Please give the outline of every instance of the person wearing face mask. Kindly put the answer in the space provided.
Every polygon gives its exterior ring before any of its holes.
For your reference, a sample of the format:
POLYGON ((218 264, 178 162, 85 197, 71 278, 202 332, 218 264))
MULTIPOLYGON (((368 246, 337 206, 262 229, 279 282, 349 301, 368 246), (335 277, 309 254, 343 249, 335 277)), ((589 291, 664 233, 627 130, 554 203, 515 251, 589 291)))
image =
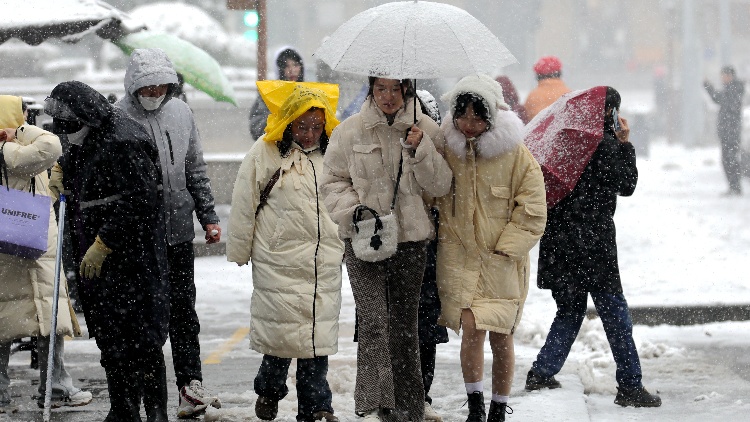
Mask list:
POLYGON ((442 155, 444 140, 437 124, 414 106, 416 99, 407 80, 370 77, 368 95, 359 112, 343 122, 334 130, 326 157, 321 189, 325 197, 325 203, 333 219, 339 226, 339 237, 345 241, 345 260, 357 308, 358 336, 357 376, 355 394, 355 413, 365 417, 364 421, 403 420, 423 421, 425 408, 424 384, 421 374, 418 331, 418 316, 420 292, 426 265, 426 242, 436 234, 429 210, 433 198, 445 195, 450 190, 451 172, 442 155), (383 216, 394 215, 397 225, 397 251, 388 258, 376 262, 364 261, 355 254, 352 243, 355 232, 353 216, 361 204, 383 216))
MULTIPOLYGON (((46 390, 47 365, 53 300, 53 287, 58 228, 50 200, 47 252, 38 259, 27 259, 0 252, 0 413, 12 413, 17 409, 12 403, 8 388, 10 384, 8 369, 12 340, 29 336, 37 338, 40 375, 38 404, 44 405, 46 390)), ((1 189, 9 188, 25 191, 29 190, 33 181, 37 195, 52 196, 46 170, 55 162, 62 152, 60 141, 57 136, 38 127, 25 123, 22 111, 22 97, 0 94, 0 165, 7 169, 7 180, 3 178, 1 189)), ((64 336, 81 335, 75 314, 69 301, 68 289, 63 279, 59 293, 56 340, 54 346, 54 356, 52 382, 53 390, 51 401, 53 407, 82 406, 91 402, 93 395, 74 386, 73 381, 64 364, 64 336)))
POLYGON ((338 321, 341 304, 341 259, 344 247, 337 234, 337 227, 324 207, 320 185, 329 134, 338 123, 335 114, 339 86, 333 84, 258 81, 259 92, 272 110, 265 135, 251 147, 239 170, 233 192, 226 259, 241 266, 251 263, 254 289, 250 309, 250 347, 264 356, 253 383, 258 398, 255 405, 256 416, 262 420, 274 420, 278 414, 278 403, 289 393, 286 380, 292 359, 297 359, 296 380, 298 407, 296 420, 300 422, 337 422, 332 405, 332 393, 326 377, 329 357, 338 351, 338 321))
POLYGON ((167 339, 169 318, 166 237, 164 233, 163 204, 158 186, 162 182, 157 148, 143 126, 109 103, 103 95, 82 82, 68 81, 57 85, 45 101, 45 113, 53 118, 53 132, 62 137, 64 153, 52 174, 51 190, 65 193, 68 199, 64 222, 71 230, 72 255, 80 274, 79 292, 89 333, 95 339, 101 355, 100 362, 106 373, 110 410, 104 422, 140 421, 139 407, 142 397, 148 422, 165 422, 167 406, 166 371, 162 349, 167 339))
MULTIPOLYGON (((283 81, 304 82, 304 63, 301 55, 297 50, 292 47, 282 47, 275 55, 275 62, 277 69, 277 75, 278 79, 283 81)), ((270 113, 269 109, 259 94, 250 111, 249 123, 250 133, 253 140, 257 140, 263 134, 266 127, 267 119, 270 113)))
POLYGON ((162 180, 165 230, 167 235, 170 290, 170 341, 179 399, 177 414, 179 418, 194 417, 204 412, 208 406, 221 407, 218 398, 203 387, 199 337, 200 325, 195 308, 196 296, 193 243, 194 234, 193 211, 205 232, 206 244, 220 242, 221 232, 203 156, 201 141, 191 110, 183 101, 174 97, 180 83, 172 62, 161 49, 136 49, 131 55, 124 82, 126 95, 114 104, 144 127, 158 148, 162 180))

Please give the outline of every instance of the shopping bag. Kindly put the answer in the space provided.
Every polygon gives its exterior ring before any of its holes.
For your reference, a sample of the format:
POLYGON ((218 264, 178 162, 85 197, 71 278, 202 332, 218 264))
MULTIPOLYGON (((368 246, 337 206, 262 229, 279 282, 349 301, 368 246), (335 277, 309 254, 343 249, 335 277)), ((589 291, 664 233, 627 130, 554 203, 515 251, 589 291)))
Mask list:
POLYGON ((39 259, 47 250, 51 197, 9 188, 5 185, 0 187, 0 253, 7 254, 29 259, 39 259))

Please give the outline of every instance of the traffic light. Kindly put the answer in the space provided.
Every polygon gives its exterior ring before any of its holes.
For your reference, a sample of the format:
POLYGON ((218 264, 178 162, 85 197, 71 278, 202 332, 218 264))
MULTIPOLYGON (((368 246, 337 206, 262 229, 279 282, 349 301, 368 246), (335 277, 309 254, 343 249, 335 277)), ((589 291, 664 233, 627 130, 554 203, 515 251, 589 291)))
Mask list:
POLYGON ((258 42, 259 33, 258 33, 260 21, 260 17, 257 10, 245 10, 243 17, 243 22, 246 28, 243 34, 244 38, 254 42, 258 42))

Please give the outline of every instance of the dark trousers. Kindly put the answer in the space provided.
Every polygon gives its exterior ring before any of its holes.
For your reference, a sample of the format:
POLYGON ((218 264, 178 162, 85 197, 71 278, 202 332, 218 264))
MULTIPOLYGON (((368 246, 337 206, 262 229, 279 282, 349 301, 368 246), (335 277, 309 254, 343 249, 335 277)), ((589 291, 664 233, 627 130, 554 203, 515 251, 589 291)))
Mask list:
MULTIPOLYGON (((315 412, 322 411, 334 412, 332 406, 332 394, 327 380, 328 362, 328 356, 320 356, 315 358, 305 359, 297 359, 296 384, 298 399, 298 413, 297 420, 302 421, 312 420, 312 416, 315 412)), ((257 395, 278 401, 283 399, 290 391, 285 383, 292 358, 282 358, 264 354, 262 362, 254 381, 254 390, 257 395)))
POLYGON ((359 414, 376 409, 397 409, 386 416, 385 421, 410 419, 421 422, 424 412, 424 392, 419 351, 418 326, 418 312, 420 293, 426 259, 425 242, 399 242, 397 252, 391 257, 381 262, 368 262, 357 259, 348 239, 345 243, 345 259, 358 314, 359 330, 357 358, 357 373, 355 391, 355 412, 359 414))
POLYGON ((728 137, 721 137, 721 147, 722 163, 725 174, 729 184, 730 191, 739 193, 741 190, 741 183, 740 179, 741 173, 740 160, 739 156, 740 150, 740 142, 739 137, 732 136, 728 137))
MULTIPOLYGON (((641 386, 642 376, 640 362, 632 335, 632 324, 627 303, 622 293, 590 292, 598 314, 602 321, 616 365, 616 379, 619 386, 629 388, 641 386)), ((558 309, 545 343, 532 366, 534 372, 544 377, 552 377, 560 371, 577 336, 585 316, 588 293, 565 289, 552 291, 552 295, 556 302, 558 309)))
POLYGON ((200 329, 199 319, 195 310, 196 290, 194 279, 194 254, 192 242, 186 242, 168 247, 169 278, 170 286, 170 311, 169 332, 176 383, 179 388, 189 384, 191 380, 202 380, 199 337, 200 329))
POLYGON ((436 344, 420 344, 420 352, 421 368, 424 391, 424 397, 426 402, 432 404, 432 400, 429 394, 434 377, 436 354, 436 344))

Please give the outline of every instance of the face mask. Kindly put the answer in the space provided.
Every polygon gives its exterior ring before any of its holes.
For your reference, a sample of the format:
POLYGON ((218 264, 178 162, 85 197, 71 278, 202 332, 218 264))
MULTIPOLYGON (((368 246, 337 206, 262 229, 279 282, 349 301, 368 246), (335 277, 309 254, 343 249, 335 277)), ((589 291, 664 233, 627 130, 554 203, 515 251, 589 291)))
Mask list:
POLYGON ((85 125, 78 131, 73 133, 67 134, 68 141, 72 144, 80 146, 85 138, 88 134, 90 130, 90 127, 85 125))
POLYGON ((151 111, 156 110, 161 104, 165 100, 166 94, 159 97, 152 97, 138 96, 139 102, 146 110, 151 111))

